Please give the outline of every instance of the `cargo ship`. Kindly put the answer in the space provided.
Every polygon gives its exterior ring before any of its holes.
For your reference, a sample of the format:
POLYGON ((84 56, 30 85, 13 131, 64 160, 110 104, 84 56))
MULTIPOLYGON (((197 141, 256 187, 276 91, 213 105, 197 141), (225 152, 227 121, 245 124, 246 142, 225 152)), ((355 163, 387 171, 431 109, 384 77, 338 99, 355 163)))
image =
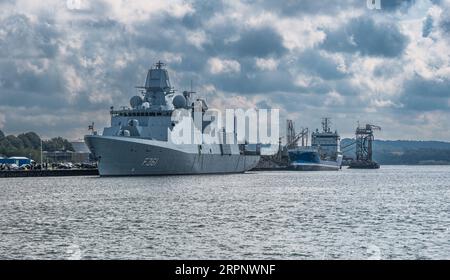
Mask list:
POLYGON ((306 146, 296 147, 288 150, 289 165, 287 169, 303 171, 332 171, 341 169, 343 156, 340 147, 340 137, 337 131, 331 131, 329 118, 324 118, 322 121, 322 131, 316 130, 311 135, 311 146, 306 146))

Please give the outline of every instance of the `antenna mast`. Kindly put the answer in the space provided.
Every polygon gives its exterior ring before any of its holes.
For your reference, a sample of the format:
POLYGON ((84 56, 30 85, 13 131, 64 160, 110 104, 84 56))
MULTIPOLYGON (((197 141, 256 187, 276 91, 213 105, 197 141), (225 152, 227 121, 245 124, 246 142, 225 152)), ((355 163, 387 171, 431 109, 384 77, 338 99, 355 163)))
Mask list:
POLYGON ((330 132, 331 120, 331 119, 327 117, 322 119, 322 123, 323 131, 326 132, 330 132))

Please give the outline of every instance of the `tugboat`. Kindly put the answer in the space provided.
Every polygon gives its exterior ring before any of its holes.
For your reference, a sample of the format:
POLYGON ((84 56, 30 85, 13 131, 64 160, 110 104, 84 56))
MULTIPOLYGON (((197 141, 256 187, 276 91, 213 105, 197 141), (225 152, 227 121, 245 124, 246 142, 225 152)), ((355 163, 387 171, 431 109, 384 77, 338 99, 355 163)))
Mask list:
POLYGON ((311 146, 301 147, 297 147, 288 150, 289 164, 288 169, 303 171, 336 171, 341 169, 343 156, 340 150, 340 137, 337 131, 332 132, 330 128, 330 118, 323 118, 322 125, 323 131, 321 132, 317 129, 311 136, 311 146))
POLYGON ((203 142, 192 144, 180 144, 172 141, 170 134, 178 125, 182 125, 182 121, 173 120, 172 113, 178 109, 184 109, 191 112, 197 112, 201 114, 201 122, 198 129, 202 132, 210 125, 211 121, 204 121, 203 115, 209 110, 205 100, 192 98, 193 92, 184 91, 182 95, 176 95, 170 83, 168 72, 164 67, 164 63, 158 62, 155 67, 148 70, 145 85, 139 88, 142 96, 133 96, 130 101, 130 107, 123 107, 119 110, 110 109, 111 126, 105 128, 100 136, 92 127, 92 135, 85 135, 85 141, 92 154, 98 161, 99 176, 177 175, 186 174, 237 173, 241 173, 249 170, 256 166, 260 158, 260 149, 248 149, 248 146, 231 141, 227 141, 231 133, 223 132, 221 144, 208 144, 203 142))

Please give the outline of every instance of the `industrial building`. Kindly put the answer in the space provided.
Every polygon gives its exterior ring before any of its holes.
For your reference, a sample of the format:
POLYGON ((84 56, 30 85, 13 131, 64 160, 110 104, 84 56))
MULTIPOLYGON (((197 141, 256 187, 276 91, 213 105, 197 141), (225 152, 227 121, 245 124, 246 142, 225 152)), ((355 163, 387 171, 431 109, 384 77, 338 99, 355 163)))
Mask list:
POLYGON ((57 151, 51 152, 47 151, 43 151, 44 162, 57 163, 61 162, 84 163, 91 161, 90 151, 82 140, 78 140, 70 142, 75 151, 57 151))

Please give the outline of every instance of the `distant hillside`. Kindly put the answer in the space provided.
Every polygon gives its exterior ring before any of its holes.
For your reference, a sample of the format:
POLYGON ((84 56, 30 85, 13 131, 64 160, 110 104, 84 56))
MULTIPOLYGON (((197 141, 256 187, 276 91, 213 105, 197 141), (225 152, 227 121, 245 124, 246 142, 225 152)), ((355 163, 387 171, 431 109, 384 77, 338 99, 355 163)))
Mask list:
MULTIPOLYGON (((434 141, 409 141, 399 140, 395 141, 383 140, 375 140, 373 145, 374 147, 374 160, 378 161, 381 164, 450 164, 450 142, 434 141)), ((345 157, 355 157, 355 145, 343 149, 345 157)), ((342 147, 345 147, 355 140, 346 138, 342 140, 342 147)))

